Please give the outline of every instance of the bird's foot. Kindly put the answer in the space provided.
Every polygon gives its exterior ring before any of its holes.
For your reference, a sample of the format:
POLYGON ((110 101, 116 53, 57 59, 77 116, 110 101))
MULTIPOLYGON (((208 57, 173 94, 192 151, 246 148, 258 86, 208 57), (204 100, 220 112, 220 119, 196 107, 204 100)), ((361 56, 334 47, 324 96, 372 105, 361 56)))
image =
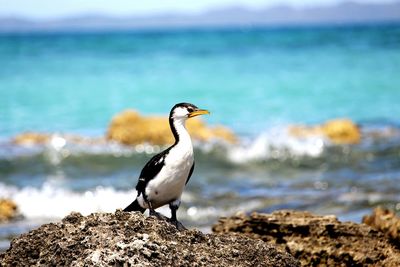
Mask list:
POLYGON ((188 229, 184 226, 183 225, 183 224, 176 220, 170 220, 170 223, 174 225, 177 229, 179 231, 183 231, 188 229))
POLYGON ((154 210, 150 210, 149 213, 150 216, 155 216, 157 219, 162 220, 168 221, 169 219, 169 218, 159 213, 154 210))

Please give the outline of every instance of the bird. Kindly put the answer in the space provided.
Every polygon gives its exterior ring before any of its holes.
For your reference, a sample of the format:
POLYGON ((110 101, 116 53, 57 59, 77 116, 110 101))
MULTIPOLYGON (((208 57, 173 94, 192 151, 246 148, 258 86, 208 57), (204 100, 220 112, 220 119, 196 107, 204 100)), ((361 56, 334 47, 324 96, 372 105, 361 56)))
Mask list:
POLYGON ((175 140, 173 144, 165 150, 160 153, 153 156, 145 165, 140 173, 136 187, 137 195, 135 200, 122 211, 126 212, 137 211, 144 213, 146 209, 149 209, 149 216, 155 216, 160 219, 165 219, 169 221, 179 229, 185 229, 183 225, 178 221, 176 213, 181 203, 181 196, 185 187, 192 175, 195 165, 193 147, 191 138, 186 128, 185 123, 188 119, 201 115, 210 114, 209 110, 201 109, 194 105, 189 103, 177 103, 171 110, 169 116, 169 124, 175 140), (171 211, 171 218, 167 218, 159 213, 155 212, 155 209, 168 204, 171 211))

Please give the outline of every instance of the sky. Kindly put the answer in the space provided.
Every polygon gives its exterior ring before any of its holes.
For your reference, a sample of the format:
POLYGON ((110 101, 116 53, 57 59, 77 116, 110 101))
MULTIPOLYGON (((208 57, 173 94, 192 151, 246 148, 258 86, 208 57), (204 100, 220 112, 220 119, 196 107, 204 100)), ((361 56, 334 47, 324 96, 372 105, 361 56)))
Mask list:
MULTIPOLYGON (((311 6, 333 5, 347 0, 202 0, 198 1, 184 0, 86 0, 0 0, 0 17, 23 17, 39 19, 50 19, 77 15, 100 14, 115 16, 142 15, 166 13, 199 13, 210 9, 233 6, 242 6, 254 9, 265 7, 280 5, 286 5, 298 7, 311 6)), ((353 0, 353 2, 368 3, 373 3, 394 2, 394 0, 353 0)))

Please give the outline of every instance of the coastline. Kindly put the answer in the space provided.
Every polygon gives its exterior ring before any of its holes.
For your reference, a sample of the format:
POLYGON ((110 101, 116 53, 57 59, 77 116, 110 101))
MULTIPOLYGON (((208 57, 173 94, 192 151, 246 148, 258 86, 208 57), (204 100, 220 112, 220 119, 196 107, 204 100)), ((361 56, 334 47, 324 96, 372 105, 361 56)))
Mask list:
POLYGON ((375 222, 379 221, 388 222, 388 214, 392 221, 390 225, 398 230, 397 235, 389 235, 378 230, 380 226, 338 221, 335 216, 320 216, 305 212, 286 210, 276 211, 271 214, 254 213, 247 215, 240 213, 228 218, 222 218, 214 225, 212 234, 204 234, 195 229, 179 231, 168 222, 151 217, 146 217, 139 213, 128 213, 118 210, 114 213, 94 213, 88 216, 83 216, 78 213, 72 213, 58 223, 46 224, 14 239, 9 249, 0 255, 1 262, 5 265, 20 266, 26 264, 61 264, 78 266, 91 265, 103 266, 108 264, 131 265, 144 264, 155 267, 159 264, 215 266, 254 266, 342 266, 343 264, 361 266, 398 266, 400 261, 400 218, 387 210, 377 209, 372 216, 365 218, 370 223, 373 216, 375 222))
MULTIPOLYGON (((398 211, 400 200, 396 190, 398 185, 389 170, 386 176, 379 166, 396 165, 395 153, 399 150, 400 129, 394 126, 370 127, 347 120, 335 119, 316 125, 290 125, 262 133, 252 140, 246 140, 224 126, 209 126, 203 122, 195 124, 202 133, 194 142, 197 164, 195 176, 183 194, 183 204, 178 213, 184 224, 207 231, 219 217, 232 215, 241 210, 265 213, 283 209, 311 210, 318 214, 334 214, 343 221, 361 222, 362 217, 378 204, 398 211), (372 190, 377 180, 380 184, 379 188, 372 190), (213 134, 221 134, 218 139, 214 139, 213 134), (360 174, 359 169, 365 170, 365 174, 360 174), (220 136, 229 136, 226 141, 220 136)), ((147 159, 167 146, 168 140, 164 135, 170 134, 168 127, 159 126, 156 131, 150 132, 149 139, 143 134, 139 140, 122 138, 122 142, 110 139, 110 129, 104 136, 94 137, 72 134, 31 132, 19 134, 0 143, 0 167, 6 176, 0 184, 0 197, 13 201, 17 207, 18 218, 0 226, 0 239, 5 250, 10 238, 32 229, 43 223, 58 221, 74 210, 88 216, 91 212, 112 212, 131 201, 135 195, 134 184, 139 171, 147 159), (161 132, 162 139, 158 139, 154 132, 161 132)), ((167 123, 163 117, 143 116, 130 112, 119 118, 119 131, 113 136, 133 136, 136 130, 148 128, 157 120, 157 124, 167 123)), ((161 213, 168 215, 169 209, 160 208, 161 213)))

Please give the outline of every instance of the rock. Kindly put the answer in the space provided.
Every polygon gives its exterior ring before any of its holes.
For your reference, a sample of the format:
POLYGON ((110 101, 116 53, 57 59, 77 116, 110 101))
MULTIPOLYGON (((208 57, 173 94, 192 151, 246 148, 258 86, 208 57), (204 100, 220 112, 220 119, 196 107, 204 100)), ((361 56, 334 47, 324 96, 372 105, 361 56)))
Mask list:
POLYGON ((283 210, 275 212, 271 214, 262 214, 254 213, 249 216, 241 214, 228 218, 222 218, 217 224, 213 226, 213 231, 217 233, 241 233, 246 236, 256 239, 260 239, 275 245, 283 251, 288 251, 301 262, 301 266, 400 266, 400 249, 398 245, 391 242, 381 233, 367 225, 348 222, 339 222, 335 216, 318 216, 307 212, 283 210))
MULTIPOLYGON (((147 143, 155 145, 164 145, 173 143, 173 136, 169 128, 168 118, 151 116, 147 117, 142 116, 137 112, 133 110, 127 110, 118 114, 112 119, 107 132, 107 138, 128 145, 147 143)), ((206 126, 206 124, 197 118, 194 118, 187 121, 187 128, 194 140, 206 141, 212 139, 220 139, 232 143, 236 142, 236 137, 229 129, 219 126, 212 128, 206 126)))
POLYGON ((0 223, 6 222, 16 217, 17 215, 17 206, 12 200, 6 199, 0 199, 0 223))
POLYGON ((12 141, 14 144, 23 145, 30 145, 45 144, 49 142, 51 138, 51 135, 42 133, 28 132, 17 135, 17 136, 14 137, 12 141))
POLYGON ((319 136, 324 136, 335 144, 358 144, 361 140, 361 132, 359 128, 355 123, 348 119, 334 119, 327 122, 321 125, 313 126, 293 126, 289 127, 289 133, 294 136, 303 138, 321 135, 319 136))
POLYGON ((34 132, 27 132, 14 136, 11 142, 14 144, 24 146, 42 145, 46 145, 58 147, 63 146, 68 143, 68 144, 79 145, 85 145, 89 146, 102 144, 106 144, 106 139, 103 137, 85 137, 73 134, 40 133, 34 132))
POLYGON ((326 122, 322 127, 323 134, 329 138, 333 142, 337 144, 354 144, 359 143, 361 139, 361 135, 360 130, 355 123, 348 119, 337 119, 326 122))
POLYGON ((66 217, 59 223, 46 224, 37 229, 22 235, 11 242, 11 247, 4 253, 0 255, 3 266, 298 266, 298 262, 286 252, 279 252, 272 246, 261 241, 231 234, 204 234, 197 230, 178 231, 172 224, 137 213, 126 213, 118 210, 114 213, 96 213, 85 217, 77 213, 73 213, 66 217))
MULTIPOLYGON (((165 145, 172 144, 174 140, 168 122, 168 118, 164 117, 151 116, 147 117, 141 116, 138 112, 131 110, 127 110, 113 117, 107 131, 106 138, 89 138, 76 135, 66 134, 56 134, 46 133, 28 132, 17 135, 12 139, 12 143, 23 146, 42 145, 58 145, 60 140, 63 144, 92 145, 105 144, 107 140, 113 140, 126 145, 131 145, 147 143, 154 145, 165 145)), ((208 141, 213 139, 222 140, 231 143, 237 143, 237 137, 228 129, 222 126, 208 127, 204 122, 197 118, 194 118, 187 121, 187 128, 194 140, 203 141, 208 141)))
POLYGON ((371 215, 364 216, 362 221, 366 224, 371 226, 376 229, 384 233, 388 238, 392 239, 400 245, 400 218, 396 216, 394 212, 387 209, 381 207, 377 207, 371 215))

